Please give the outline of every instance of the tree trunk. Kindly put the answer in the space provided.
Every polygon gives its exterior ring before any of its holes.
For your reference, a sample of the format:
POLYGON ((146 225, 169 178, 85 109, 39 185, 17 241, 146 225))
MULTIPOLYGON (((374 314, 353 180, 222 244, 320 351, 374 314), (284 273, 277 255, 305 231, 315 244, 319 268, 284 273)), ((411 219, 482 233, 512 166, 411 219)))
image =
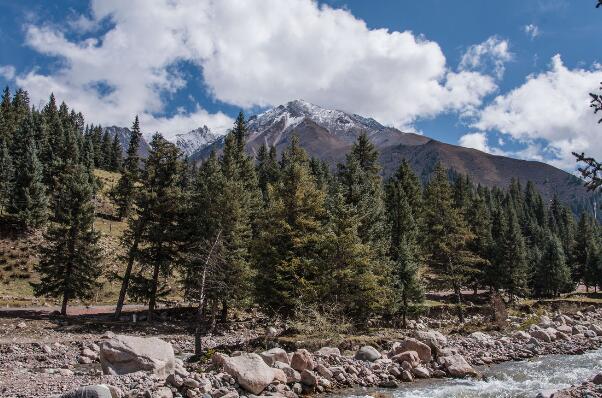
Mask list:
POLYGON ((195 331, 195 355, 199 356, 202 352, 202 345, 203 323, 205 303, 205 288, 206 276, 207 268, 209 263, 210 257, 219 239, 221 234, 221 230, 219 230, 216 239, 211 247, 206 259, 203 269, 201 279, 201 283, 199 291, 199 304, 197 312, 197 323, 195 331))
POLYGON ((67 314, 67 305, 69 297, 68 296, 68 292, 66 288, 63 293, 62 305, 61 310, 61 315, 66 316, 67 314))
POLYGON ((228 315, 228 311, 229 307, 228 304, 227 299, 222 299, 222 307, 220 321, 223 324, 227 322, 228 315))
POLYGON ((405 289, 404 290, 402 294, 403 305, 402 314, 402 328, 405 329, 407 328, 407 305, 408 307, 407 300, 407 295, 405 289))
POLYGON ((121 314, 125 299, 133 267, 133 265, 138 248, 140 238, 144 223, 144 220, 138 220, 136 229, 134 239, 130 248, 128 252, 128 260, 126 270, 123 278, 119 296, 114 316, 114 320, 118 320, 121 314))
POLYGON ((156 298, 160 268, 160 264, 161 263, 157 262, 154 267, 150 297, 149 301, 148 316, 148 321, 153 323, 154 317, 154 313, 156 306, 156 298))
POLYGON ((464 315, 462 305, 462 300, 460 287, 458 286, 457 282, 454 282, 454 291, 456 296, 458 311, 459 321, 464 324, 464 315))
POLYGON ((218 303, 217 299, 213 299, 212 301, 211 310, 211 315, 210 332, 213 333, 216 327, 217 315, 217 309, 218 303))

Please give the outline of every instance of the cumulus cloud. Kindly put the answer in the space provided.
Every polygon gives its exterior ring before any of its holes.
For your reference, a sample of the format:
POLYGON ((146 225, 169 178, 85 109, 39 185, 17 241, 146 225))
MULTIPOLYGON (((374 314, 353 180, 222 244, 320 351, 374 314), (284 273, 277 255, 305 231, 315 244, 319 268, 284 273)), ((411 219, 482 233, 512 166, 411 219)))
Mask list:
POLYGON ((524 26, 524 31, 532 40, 539 36, 540 34, 539 28, 537 25, 531 24, 529 24, 524 26))
POLYGON ((564 169, 574 169, 575 161, 571 151, 584 152, 602 158, 602 140, 600 140, 601 129, 589 105, 590 98, 588 94, 596 89, 602 79, 602 68, 598 64, 589 69, 569 69, 563 63, 559 54, 552 58, 549 70, 528 77, 525 83, 505 94, 497 97, 481 111, 473 127, 483 131, 488 130, 496 130, 528 145, 525 153, 532 159, 553 157, 548 162, 564 169), (538 140, 545 140, 546 145, 534 144, 538 140))
MULTIPOLYGON (((472 133, 468 133, 461 136, 458 142, 460 146, 480 150, 480 151, 496 155, 512 156, 524 158, 523 153, 513 153, 505 151, 498 147, 493 147, 489 145, 488 140, 488 136, 486 132, 474 132, 472 133)), ((504 145, 503 140, 499 139, 498 142, 499 146, 504 145)))
POLYGON ((99 25, 109 23, 109 29, 101 29, 102 35, 87 34, 84 39, 73 39, 56 27, 32 25, 27 27, 27 44, 38 52, 63 59, 62 68, 49 75, 30 70, 17 76, 18 84, 28 89, 34 100, 44 100, 51 91, 100 123, 129 125, 134 114, 140 114, 142 123, 162 129, 169 135, 204 124, 222 125, 231 122, 224 114, 211 114, 197 105, 189 112, 180 112, 173 116, 165 115, 166 103, 171 95, 189 84, 179 71, 179 64, 194 64, 203 81, 203 87, 214 99, 244 108, 274 106, 299 97, 316 104, 371 116, 387 124, 407 127, 419 118, 432 117, 443 112, 468 112, 481 105, 483 97, 497 89, 495 79, 479 69, 485 58, 492 58, 498 77, 503 71, 503 60, 508 58, 507 42, 490 38, 485 50, 473 50, 474 59, 456 71, 451 70, 439 45, 409 31, 401 32, 368 28, 365 22, 344 9, 337 9, 308 0, 263 0, 235 1, 156 0, 151 8, 144 0, 92 0, 90 17, 84 16, 73 19, 70 29, 78 28, 94 33, 99 25))
POLYGON ((474 70, 484 72, 492 70, 498 79, 502 78, 505 71, 505 64, 513 59, 513 55, 509 49, 509 42, 496 36, 492 36, 480 44, 476 44, 469 47, 464 54, 461 59, 459 67, 460 70, 474 70))

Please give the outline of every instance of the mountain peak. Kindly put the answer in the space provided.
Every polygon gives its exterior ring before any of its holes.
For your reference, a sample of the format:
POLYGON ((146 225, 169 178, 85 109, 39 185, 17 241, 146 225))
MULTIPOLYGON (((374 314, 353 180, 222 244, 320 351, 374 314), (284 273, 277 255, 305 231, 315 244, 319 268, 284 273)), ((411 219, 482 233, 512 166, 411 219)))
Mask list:
POLYGON ((176 135, 176 144, 185 156, 191 156, 199 150, 206 147, 216 141, 219 137, 211 132, 211 130, 205 125, 204 125, 185 133, 176 135))

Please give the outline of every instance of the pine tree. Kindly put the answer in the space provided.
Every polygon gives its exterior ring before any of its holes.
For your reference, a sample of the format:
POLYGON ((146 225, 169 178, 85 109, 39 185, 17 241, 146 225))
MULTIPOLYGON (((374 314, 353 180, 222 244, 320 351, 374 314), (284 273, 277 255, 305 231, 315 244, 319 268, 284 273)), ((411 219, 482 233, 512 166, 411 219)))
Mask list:
POLYGON ((92 201, 92 188, 89 183, 88 171, 82 165, 72 165, 67 167, 66 173, 59 177, 54 199, 55 221, 49 228, 46 234, 46 242, 41 250, 40 261, 34 268, 41 275, 39 283, 32 283, 36 296, 62 297, 61 315, 66 315, 68 301, 76 298, 85 300, 93 298, 94 289, 99 286, 97 279, 101 273, 101 253, 98 244, 99 234, 93 229, 94 215, 94 207, 92 201))
POLYGON ((565 260, 565 255, 562 248, 562 244, 557 236, 549 233, 547 237, 547 242, 541 256, 541 260, 535 265, 535 270, 532 281, 533 290, 536 297, 557 297, 561 294, 572 290, 572 284, 570 270, 565 260))
POLYGON ((572 277, 574 283, 583 282, 586 286, 588 291, 590 286, 595 283, 595 263, 594 258, 598 251, 598 246, 596 241, 596 237, 594 220, 586 213, 582 213, 577 227, 575 243, 572 259, 572 277))
POLYGON ((180 238, 178 220, 181 212, 182 194, 179 183, 182 166, 180 159, 180 152, 175 145, 167 141, 160 134, 155 134, 150 144, 149 156, 145 161, 145 165, 142 175, 140 189, 135 196, 136 200, 136 207, 144 216, 145 224, 138 239, 140 243, 136 255, 140 263, 140 270, 135 276, 130 287, 130 291, 133 297, 148 299, 149 305, 149 321, 153 320, 155 310, 158 297, 169 292, 161 280, 169 278, 173 270, 179 251, 178 243, 180 238))
POLYGON ((101 147, 102 157, 102 162, 100 167, 106 170, 111 170, 112 160, 112 145, 113 143, 110 136, 109 132, 105 130, 103 135, 101 147))
POLYGON ((513 206, 509 203, 506 209, 506 226, 501 237, 497 260, 499 269, 503 270, 502 277, 502 285, 509 295, 512 302, 516 295, 525 296, 528 292, 529 268, 525 243, 522 234, 517 216, 513 206))
POLYGON ((411 303, 423 301, 423 284, 421 278, 421 270, 422 256, 417 242, 419 230, 419 213, 422 207, 422 197, 418 180, 409 167, 408 163, 404 160, 395 175, 386 184, 387 210, 391 232, 391 239, 390 256, 393 262, 393 269, 394 287, 397 294, 397 303, 401 311, 403 328, 407 327, 407 313, 411 303))
POLYGON ((116 172, 120 171, 122 167, 123 159, 122 148, 117 134, 115 134, 112 142, 110 152, 110 156, 109 169, 116 172))
POLYGON ((19 151, 15 151, 18 156, 14 160, 16 166, 14 190, 9 208, 9 213, 13 214, 21 222, 23 226, 36 228, 44 224, 47 219, 47 210, 48 200, 46 194, 46 189, 43 183, 43 170, 42 165, 38 159, 33 134, 33 129, 31 117, 23 119, 18 135, 20 138, 19 145, 23 145, 19 151))
POLYGON ((286 317, 292 316, 301 304, 308 305, 316 303, 320 288, 316 282, 319 278, 322 261, 322 252, 325 239, 324 226, 326 214, 325 207, 325 193, 317 188, 314 180, 310 173, 307 155, 299 145, 299 140, 295 135, 283 156, 286 159, 281 170, 279 182, 269 188, 269 195, 271 199, 263 213, 256 248, 257 280, 256 284, 258 300, 264 308, 270 311, 277 312, 286 317))
POLYGON ((12 157, 11 159, 5 137, 1 137, 0 140, 0 214, 3 214, 5 209, 7 209, 11 203, 13 192, 15 172, 12 157))
POLYGON ((265 144, 260 147, 258 153, 256 170, 259 188, 261 189, 264 203, 268 203, 269 199, 267 195, 268 191, 268 185, 273 184, 278 180, 279 172, 279 168, 277 160, 276 149, 272 145, 269 149, 265 144))
POLYGON ((353 205, 346 203, 344 191, 340 185, 336 185, 332 189, 327 201, 328 221, 324 245, 323 261, 324 266, 317 270, 320 282, 316 284, 325 290, 321 294, 320 304, 338 308, 339 311, 357 320, 364 320, 375 314, 387 309, 391 303, 390 275, 388 265, 382 264, 381 260, 370 245, 362 242, 359 233, 359 229, 361 216, 353 205))
POLYGON ((8 147, 12 146, 11 145, 11 138, 14 128, 13 128, 11 95, 10 90, 8 86, 6 86, 3 92, 2 97, 0 101, 0 113, 2 116, 0 127, 0 136, 4 138, 8 147))
POLYGON ((469 246, 470 250, 483 260, 481 266, 476 269, 472 277, 471 283, 476 294, 479 286, 487 285, 491 285, 489 277, 493 260, 493 249, 492 226, 491 212, 486 200, 487 190, 479 186, 472 200, 472 205, 467 209, 466 216, 469 227, 475 237, 469 246))
POLYGON ((118 217, 121 219, 129 215, 133 206, 134 187, 140 176, 140 168, 138 151, 140 146, 140 142, 142 137, 139 124, 138 116, 136 116, 132 129, 129 145, 127 151, 127 155, 123 165, 123 171, 116 187, 112 190, 111 195, 117 207, 118 217))
POLYGON ((474 237, 461 213, 454 205, 453 191, 448 181, 447 174, 440 162, 435 168, 433 175, 426 188, 425 195, 423 233, 423 246, 427 255, 427 260, 432 269, 439 273, 444 284, 453 290, 457 300, 459 318, 462 323, 464 318, 462 306, 461 288, 470 280, 470 275, 474 272, 474 265, 483 260, 469 250, 469 246, 474 237))

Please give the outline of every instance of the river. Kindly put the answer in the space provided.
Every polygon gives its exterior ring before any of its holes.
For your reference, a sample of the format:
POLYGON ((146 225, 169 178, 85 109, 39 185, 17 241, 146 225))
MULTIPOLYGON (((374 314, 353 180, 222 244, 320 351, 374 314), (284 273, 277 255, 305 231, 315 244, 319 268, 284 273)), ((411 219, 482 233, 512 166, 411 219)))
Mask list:
POLYGON ((530 360, 504 363, 477 368, 486 377, 482 380, 460 379, 439 379, 421 380, 411 383, 404 383, 400 388, 393 390, 389 389, 351 390, 343 394, 336 394, 338 398, 366 397, 377 391, 395 398, 534 398, 541 390, 557 390, 580 384, 584 381, 590 380, 595 374, 602 372, 602 348, 582 355, 552 355, 537 357, 530 360))

